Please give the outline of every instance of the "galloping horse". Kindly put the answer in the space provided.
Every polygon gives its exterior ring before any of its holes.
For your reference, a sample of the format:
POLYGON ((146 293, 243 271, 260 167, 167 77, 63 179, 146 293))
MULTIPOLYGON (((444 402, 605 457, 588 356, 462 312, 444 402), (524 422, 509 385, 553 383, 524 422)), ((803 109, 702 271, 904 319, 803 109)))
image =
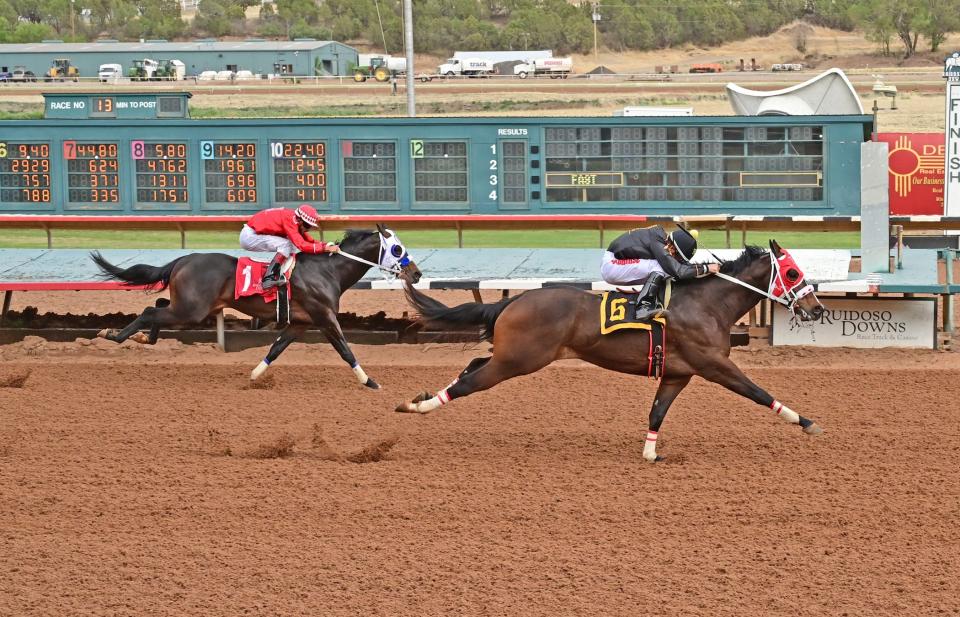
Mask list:
MULTIPOLYGON (((281 332, 264 359, 251 373, 251 379, 257 379, 280 354, 312 325, 319 326, 344 361, 350 365, 361 384, 376 390, 380 386, 363 371, 347 343, 337 319, 340 299, 343 292, 355 284, 373 265, 414 282, 419 280, 421 273, 393 232, 379 225, 376 231, 347 231, 340 244, 341 252, 360 258, 360 262, 335 253, 311 254, 300 253, 290 279, 292 288, 289 325, 281 332)), ((195 253, 181 257, 161 267, 140 264, 123 269, 111 264, 97 252, 90 256, 103 272, 103 278, 123 281, 132 285, 156 285, 158 290, 170 287, 170 304, 166 307, 148 307, 136 320, 120 331, 107 333, 104 337, 120 343, 142 329, 150 329, 149 343, 155 343, 161 327, 196 324, 225 308, 232 308, 253 317, 269 319, 275 316, 275 303, 265 303, 262 297, 250 296, 235 299, 237 258, 218 253, 195 253)))
MULTIPOLYGON (((608 369, 630 374, 646 375, 648 370, 648 330, 629 330, 611 335, 602 335, 599 328, 600 296, 565 286, 532 290, 494 304, 469 303, 450 308, 405 284, 408 301, 417 309, 422 323, 448 326, 468 324, 484 326, 486 337, 493 340, 493 356, 474 359, 454 382, 434 396, 426 393, 396 407, 398 412, 427 413, 450 401, 489 388, 505 380, 537 371, 556 360, 578 358, 608 369)), ((671 301, 666 313, 672 348, 649 417, 649 429, 643 452, 645 461, 657 461, 656 438, 669 407, 695 374, 771 409, 788 422, 800 425, 807 435, 823 432, 812 420, 799 415, 749 380, 729 358, 731 327, 766 295, 785 305, 803 322, 818 319, 824 310, 791 256, 771 240, 771 252, 750 246, 735 260, 721 264, 720 275, 674 283, 671 301)))

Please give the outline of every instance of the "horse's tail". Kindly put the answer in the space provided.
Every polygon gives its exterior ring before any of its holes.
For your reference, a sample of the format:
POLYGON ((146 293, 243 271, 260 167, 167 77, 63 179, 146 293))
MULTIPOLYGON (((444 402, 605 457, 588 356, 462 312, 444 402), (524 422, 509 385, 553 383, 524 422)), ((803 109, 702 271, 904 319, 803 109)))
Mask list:
POLYGON ((155 285, 157 291, 166 289, 175 266, 182 257, 176 259, 163 266, 157 267, 144 264, 139 264, 123 269, 110 263, 97 251, 93 251, 89 255, 103 273, 98 276, 105 280, 118 280, 134 285, 148 286, 155 285))
POLYGON ((416 309, 419 322, 425 325, 434 325, 442 327, 448 327, 460 325, 482 325, 482 338, 487 339, 493 339, 495 323, 503 310, 519 296, 503 299, 496 303, 488 304, 474 302, 462 304, 454 307, 449 307, 417 290, 410 283, 404 282, 404 289, 408 302, 416 309))

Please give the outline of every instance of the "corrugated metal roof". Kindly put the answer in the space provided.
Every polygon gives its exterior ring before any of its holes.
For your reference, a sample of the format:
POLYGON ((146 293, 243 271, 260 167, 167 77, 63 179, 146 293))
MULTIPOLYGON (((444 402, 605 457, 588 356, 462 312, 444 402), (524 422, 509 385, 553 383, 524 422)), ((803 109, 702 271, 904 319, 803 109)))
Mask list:
POLYGON ((176 42, 134 42, 108 43, 104 42, 74 43, 40 43, 18 44, 0 44, 0 53, 56 53, 63 54, 87 52, 118 52, 125 53, 142 51, 146 54, 161 52, 190 52, 207 51, 214 52, 261 51, 265 52, 276 51, 308 51, 332 45, 336 41, 241 41, 221 42, 180 41, 176 42))

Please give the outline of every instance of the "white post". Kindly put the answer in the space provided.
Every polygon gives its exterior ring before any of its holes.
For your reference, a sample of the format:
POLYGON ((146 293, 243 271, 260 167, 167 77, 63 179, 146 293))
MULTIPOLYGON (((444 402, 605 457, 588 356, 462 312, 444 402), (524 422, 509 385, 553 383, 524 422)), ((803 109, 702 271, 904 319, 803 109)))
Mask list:
POLYGON ((416 117, 416 112, 414 86, 414 56, 413 31, 412 0, 403 0, 404 37, 407 67, 406 78, 407 101, 408 117, 416 117))
POLYGON ((225 338, 224 315, 222 310, 217 313, 216 318, 217 345, 221 351, 225 351, 225 338))

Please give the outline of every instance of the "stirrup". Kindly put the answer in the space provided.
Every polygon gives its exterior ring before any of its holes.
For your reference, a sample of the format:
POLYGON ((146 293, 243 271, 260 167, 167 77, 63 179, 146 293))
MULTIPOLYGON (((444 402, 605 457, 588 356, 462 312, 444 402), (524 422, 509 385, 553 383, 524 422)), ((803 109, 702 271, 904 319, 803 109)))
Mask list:
POLYGON ((281 286, 286 284, 287 282, 286 278, 282 274, 276 278, 272 277, 273 276, 264 278, 261 282, 261 287, 263 290, 267 290, 277 286, 281 286))
POLYGON ((655 303, 645 306, 642 305, 637 307, 635 314, 635 319, 639 321, 645 321, 660 316, 664 309, 655 303))

